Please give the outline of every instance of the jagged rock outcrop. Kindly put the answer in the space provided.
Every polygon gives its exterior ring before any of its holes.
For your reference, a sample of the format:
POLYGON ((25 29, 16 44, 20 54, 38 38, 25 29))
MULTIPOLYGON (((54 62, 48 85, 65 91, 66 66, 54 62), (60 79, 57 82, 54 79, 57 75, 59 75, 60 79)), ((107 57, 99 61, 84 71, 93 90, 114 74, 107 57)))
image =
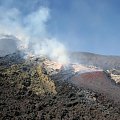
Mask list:
MULTIPOLYGON (((27 61, 23 60, 20 62, 14 61, 16 60, 14 58, 13 60, 13 55, 11 60, 10 58, 9 60, 8 63, 6 62, 5 61, 6 64, 1 65, 0 72, 2 76, 3 74, 7 75, 7 76, 6 80, 7 78, 11 84, 13 84, 17 83, 18 90, 19 89, 23 89, 24 87, 28 89, 33 91, 36 94, 51 93, 56 94, 55 86, 53 81, 48 76, 43 73, 42 72, 42 68, 40 64, 38 65, 34 60, 33 64, 32 61, 27 61), (17 62, 17 64, 15 63, 17 62)), ((2 60, 3 61, 5 60, 6 61, 6 59, 1 58, 2 60)), ((5 56, 7 57, 9 56, 5 56)), ((11 58, 11 56, 8 57, 10 57, 11 58)), ((3 62, 1 62, 3 63, 5 62, 3 62)), ((16 58, 16 55, 15 56, 16 58)))
POLYGON ((109 77, 113 80, 119 85, 120 85, 120 70, 118 69, 119 70, 115 69, 110 69, 112 70, 107 70, 107 73, 109 77))

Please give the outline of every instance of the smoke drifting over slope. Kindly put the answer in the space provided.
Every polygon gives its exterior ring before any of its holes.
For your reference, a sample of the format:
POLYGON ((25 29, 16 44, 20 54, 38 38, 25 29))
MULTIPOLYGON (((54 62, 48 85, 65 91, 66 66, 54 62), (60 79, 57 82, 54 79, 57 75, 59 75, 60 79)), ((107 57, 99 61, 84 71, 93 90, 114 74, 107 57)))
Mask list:
MULTIPOLYGON (((18 9, 17 6, 10 8, 9 3, 10 5, 9 1, 7 7, 2 4, 0 6, 0 34, 5 35, 12 35, 18 38, 19 39, 16 39, 18 49, 21 50, 25 51, 27 53, 31 53, 38 56, 41 55, 45 55, 49 57, 53 60, 64 63, 67 63, 68 61, 67 54, 65 46, 52 36, 51 36, 47 30, 47 24, 50 17, 50 9, 47 7, 42 6, 38 7, 38 9, 31 11, 26 14, 21 11, 23 10, 18 9)), ((0 42, 2 43, 2 39, 0 42)), ((25 3, 20 2, 23 4, 25 3)), ((13 3, 12 1, 11 4, 13 3)), ((8 44, 7 42, 6 44, 8 44)))

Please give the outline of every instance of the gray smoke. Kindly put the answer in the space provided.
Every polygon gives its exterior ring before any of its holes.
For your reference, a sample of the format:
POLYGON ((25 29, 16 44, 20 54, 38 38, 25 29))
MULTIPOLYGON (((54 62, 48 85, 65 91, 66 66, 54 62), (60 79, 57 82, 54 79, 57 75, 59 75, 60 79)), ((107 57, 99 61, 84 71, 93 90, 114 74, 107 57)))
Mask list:
MULTIPOLYGON (((50 10, 48 7, 42 6, 41 5, 35 9, 31 8, 28 12, 27 9, 23 11, 15 4, 14 0, 8 0, 8 4, 7 2, 4 2, 0 3, 0 34, 3 35, 12 35, 16 37, 17 49, 21 50, 28 54, 32 54, 38 56, 44 55, 48 56, 53 60, 64 63, 67 63, 68 61, 67 53, 66 50, 65 46, 61 43, 60 43, 58 39, 54 38, 54 36, 51 36, 47 30, 47 23, 49 22, 50 16, 50 10)), ((8 42, 9 46, 12 47, 12 45, 8 42)), ((3 43, 2 39, 0 40, 1 44, 3 43)), ((21 2, 22 4, 22 5, 26 4, 21 2)), ((36 0, 34 1, 39 1, 37 0, 36 0)), ((29 3, 29 2, 30 1, 26 2, 29 3)))

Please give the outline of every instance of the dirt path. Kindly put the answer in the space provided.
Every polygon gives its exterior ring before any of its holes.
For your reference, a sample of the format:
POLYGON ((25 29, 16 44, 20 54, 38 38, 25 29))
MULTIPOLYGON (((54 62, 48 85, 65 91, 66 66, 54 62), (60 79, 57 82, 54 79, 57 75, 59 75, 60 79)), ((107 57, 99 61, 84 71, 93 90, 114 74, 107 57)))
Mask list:
POLYGON ((94 71, 96 72, 81 73, 83 74, 75 75, 76 76, 72 77, 71 82, 75 84, 77 86, 86 88, 91 89, 98 92, 105 94, 105 96, 106 96, 115 101, 115 102, 119 102, 120 104, 120 87, 116 85, 115 84, 113 81, 108 78, 106 74, 102 71, 94 71))

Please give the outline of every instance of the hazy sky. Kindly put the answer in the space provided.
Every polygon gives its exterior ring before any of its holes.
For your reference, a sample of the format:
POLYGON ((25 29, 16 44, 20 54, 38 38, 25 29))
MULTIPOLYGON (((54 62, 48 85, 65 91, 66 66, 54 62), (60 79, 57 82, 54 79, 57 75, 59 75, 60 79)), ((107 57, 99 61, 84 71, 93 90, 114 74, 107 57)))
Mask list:
POLYGON ((103 54, 113 54, 120 55, 120 0, 51 0, 50 6, 52 15, 52 20, 50 28, 53 34, 54 34, 63 41, 65 41, 66 45, 72 50, 81 51, 86 51, 98 53, 103 54))
POLYGON ((47 23, 47 29, 49 32, 49 34, 54 36, 58 39, 63 43, 64 43, 68 50, 75 51, 83 51, 109 55, 120 55, 120 0, 0 0, 0 6, 4 6, 8 8, 17 8, 21 11, 23 18, 29 13, 38 9, 41 5, 49 8, 50 10, 50 17, 47 23))

